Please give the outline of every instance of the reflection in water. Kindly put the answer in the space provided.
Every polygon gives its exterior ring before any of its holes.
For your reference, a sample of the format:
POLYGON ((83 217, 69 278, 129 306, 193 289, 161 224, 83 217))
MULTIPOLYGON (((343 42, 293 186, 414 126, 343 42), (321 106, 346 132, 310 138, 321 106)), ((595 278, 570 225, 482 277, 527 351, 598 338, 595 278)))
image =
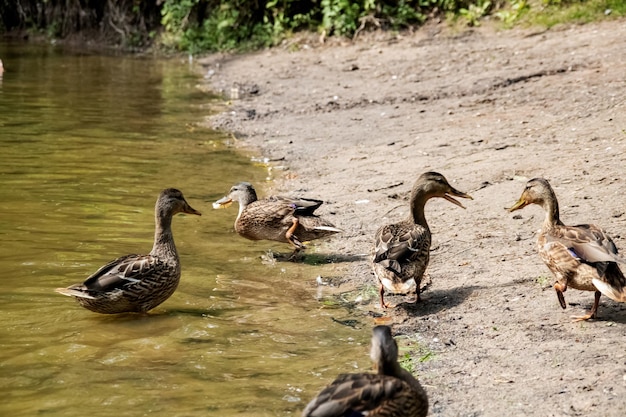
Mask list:
POLYGON ((53 48, 0 44, 0 54, 7 68, 0 86, 0 233, 1 251, 0 310, 3 325, 0 330, 0 415, 126 416, 297 415, 309 398, 339 372, 367 365, 368 326, 356 330, 332 320, 347 318, 348 313, 340 308, 322 308, 314 297, 315 276, 330 272, 330 267, 280 262, 263 264, 258 256, 269 247, 267 243, 250 243, 232 232, 233 212, 211 210, 211 203, 235 182, 243 180, 261 183, 266 173, 223 145, 224 137, 195 125, 207 112, 208 97, 195 90, 196 79, 185 63, 81 54, 62 54, 53 48), (170 299, 146 315, 103 316, 87 311, 52 290, 82 281, 104 263, 125 253, 148 253, 152 243, 154 202, 161 188, 178 187, 203 217, 179 215, 172 224, 183 271, 179 288, 170 299))

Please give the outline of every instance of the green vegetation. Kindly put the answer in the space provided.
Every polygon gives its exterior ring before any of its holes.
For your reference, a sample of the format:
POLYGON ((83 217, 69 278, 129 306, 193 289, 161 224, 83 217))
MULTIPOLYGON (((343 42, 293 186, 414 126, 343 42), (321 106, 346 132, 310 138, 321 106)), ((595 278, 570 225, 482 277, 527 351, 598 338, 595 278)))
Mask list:
POLYGON ((545 275, 539 275, 535 280, 536 283, 540 285, 538 286, 545 287, 549 287, 551 278, 545 275))
POLYGON ((540 25, 548 28, 560 23, 581 23, 626 15, 626 1, 622 0, 261 0, 254 1, 236 0, 163 0, 159 2, 144 0, 126 0, 101 2, 93 0, 5 0, 0 19, 0 32, 25 31, 50 38, 64 38, 80 34, 102 42, 116 44, 125 48, 154 46, 192 53, 207 51, 255 49, 275 45, 299 31, 319 32, 323 37, 336 36, 354 37, 362 31, 374 28, 395 31, 418 27, 431 17, 444 17, 449 22, 460 25, 477 26, 488 19, 506 28, 516 25, 540 25))
POLYGON ((522 20, 526 23, 543 26, 549 28, 562 23, 587 23, 599 20, 606 17, 615 17, 626 16, 626 1, 622 0, 542 0, 535 2, 535 7, 529 7, 526 15, 522 20))
POLYGON ((435 359, 435 354, 425 346, 420 344, 418 341, 417 335, 398 336, 396 339, 403 342, 399 344, 399 356, 398 360, 401 366, 408 371, 414 374, 418 368, 417 363, 420 363, 435 359))
POLYGON ((467 8, 463 8, 459 9, 459 14, 466 19, 468 26, 478 26, 481 19, 486 16, 491 8, 492 3, 488 0, 477 0, 476 3, 471 3, 467 8))

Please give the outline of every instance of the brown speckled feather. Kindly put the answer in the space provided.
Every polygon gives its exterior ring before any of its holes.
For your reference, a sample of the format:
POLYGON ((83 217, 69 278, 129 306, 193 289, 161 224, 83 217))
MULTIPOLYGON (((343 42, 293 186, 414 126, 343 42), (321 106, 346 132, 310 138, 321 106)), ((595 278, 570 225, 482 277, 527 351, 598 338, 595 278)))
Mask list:
POLYGON ((556 278, 555 289, 562 308, 566 308, 563 294, 569 286, 579 290, 596 292, 594 304, 590 314, 576 318, 578 321, 596 317, 600 293, 620 302, 626 302, 626 280, 618 265, 626 262, 618 253, 616 246, 608 234, 598 226, 591 224, 585 224, 574 226, 566 226, 560 221, 558 203, 555 193, 547 181, 542 178, 536 178, 529 181, 518 201, 508 211, 515 211, 531 204, 540 205, 547 213, 537 239, 537 246, 540 257, 556 278))
POLYGON ((294 234, 300 242, 313 240, 337 233, 337 230, 326 230, 320 227, 334 228, 333 224, 312 213, 324 202, 316 200, 294 199, 273 196, 269 198, 255 201, 247 205, 235 222, 235 229, 237 233, 246 238, 253 240, 271 240, 285 243, 289 243, 285 236, 286 231, 292 226, 295 217, 299 222, 294 234))
POLYGON ((229 204, 233 201, 239 201, 239 212, 234 227, 236 232, 241 236, 251 240, 269 240, 292 244, 297 250, 304 248, 302 242, 318 239, 340 232, 332 223, 314 214, 315 210, 321 206, 323 202, 319 200, 300 198, 293 198, 274 196, 259 200, 254 189, 251 184, 244 182, 232 187, 228 195, 214 204, 215 208, 229 204))
POLYGON ((179 259, 174 242, 171 229, 172 217, 179 212, 200 215, 198 211, 190 207, 179 190, 173 189, 162 190, 155 206, 155 238, 152 251, 146 255, 128 255, 115 259, 99 269, 81 284, 75 284, 65 288, 59 288, 55 291, 65 295, 74 297, 80 305, 92 311, 105 314, 132 312, 145 312, 159 305, 173 294, 178 285, 181 273, 179 259))
POLYGON ((550 241, 558 242, 568 248, 571 248, 576 255, 587 262, 607 262, 626 263, 626 261, 619 256, 617 248, 614 242, 606 232, 597 226, 592 224, 583 224, 574 226, 556 225, 545 230, 546 237, 550 241))
POLYGON ((603 230, 594 225, 565 226, 557 225, 546 230, 542 229, 537 238, 538 251, 542 260, 554 274, 561 284, 580 290, 589 291, 599 291, 616 301, 626 301, 626 279, 617 265, 617 261, 624 262, 617 255, 617 250, 613 241, 603 230), (606 286, 595 287, 594 280, 604 282, 612 289, 608 291, 606 286))
POLYGON ((385 282, 384 286, 388 290, 395 293, 406 293, 415 285, 419 285, 429 262, 431 235, 429 228, 410 221, 404 221, 394 224, 386 225, 380 228, 376 234, 375 241, 374 267, 376 275, 381 282, 385 282))
POLYGON ((101 313, 110 314, 125 312, 145 312, 159 305, 173 294, 178 285, 181 273, 179 263, 174 260, 163 260, 150 255, 127 255, 111 262, 103 267, 91 276, 82 284, 75 284, 64 290, 75 296, 80 305, 90 310, 101 313))
POLYGON ((428 172, 421 175, 413 186, 410 200, 411 212, 408 218, 399 222, 382 226, 377 230, 374 240, 373 271, 380 285, 380 303, 383 308, 388 307, 384 301, 384 290, 394 293, 406 294, 415 288, 417 294, 416 302, 420 300, 420 284, 429 262, 431 235, 424 213, 424 206, 430 198, 438 197, 443 198, 459 206, 463 207, 453 196, 472 199, 469 195, 453 188, 442 175, 434 172, 428 172))
POLYGON ((427 412, 427 401, 415 393, 409 384, 397 378, 375 374, 342 374, 318 395, 315 403, 309 405, 303 415, 309 417, 325 417, 352 416, 363 415, 366 411, 368 417, 399 417, 412 415, 419 416, 425 416, 427 412), (414 410, 414 414, 408 414, 410 410, 414 410))
POLYGON ((428 396, 417 380, 407 371, 401 368, 397 362, 397 345, 391 335, 391 329, 387 326, 376 326, 373 331, 371 356, 379 373, 375 374, 362 373, 358 374, 341 374, 327 387, 322 390, 307 406, 303 412, 303 417, 342 417, 347 416, 356 417, 360 416, 377 417, 422 417, 428 414, 428 396))

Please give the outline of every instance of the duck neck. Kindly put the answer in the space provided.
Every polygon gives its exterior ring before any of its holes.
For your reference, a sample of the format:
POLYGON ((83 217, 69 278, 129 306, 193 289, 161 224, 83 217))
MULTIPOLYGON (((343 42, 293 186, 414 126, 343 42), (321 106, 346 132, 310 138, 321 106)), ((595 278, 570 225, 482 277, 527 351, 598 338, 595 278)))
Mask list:
POLYGON ((237 221, 241 216, 242 214, 247 205, 248 204, 244 204, 241 202, 240 201, 238 214, 237 217, 237 221))
POLYGON ((255 190, 252 189, 250 190, 240 197, 239 201, 240 207, 244 207, 251 203, 255 201, 257 201, 257 196, 255 190))
POLYGON ((411 210, 410 219, 416 224, 418 224, 428 229, 428 225, 425 217, 424 210, 425 205, 429 198, 422 188, 419 187, 412 191, 411 198, 411 210))
POLYGON ((554 228, 559 225, 564 225, 560 220, 559 213, 559 209, 558 202, 555 195, 553 194, 549 196, 551 197, 544 200, 542 205, 546 213, 546 216, 544 220, 543 227, 544 230, 550 230, 554 228))
POLYGON ((157 210, 155 218, 155 229, 154 244, 150 255, 151 255, 163 258, 178 259, 178 254, 175 245, 171 228, 172 216, 168 213, 161 213, 157 210))
POLYGON ((378 374, 392 376, 399 377, 400 371, 401 368, 397 362, 389 361, 390 362, 384 361, 383 361, 377 365, 377 368, 378 374))
POLYGON ((239 218, 246 207, 250 204, 256 201, 257 201, 257 196, 255 190, 252 189, 243 195, 239 195, 239 210, 237 218, 238 220, 239 218))

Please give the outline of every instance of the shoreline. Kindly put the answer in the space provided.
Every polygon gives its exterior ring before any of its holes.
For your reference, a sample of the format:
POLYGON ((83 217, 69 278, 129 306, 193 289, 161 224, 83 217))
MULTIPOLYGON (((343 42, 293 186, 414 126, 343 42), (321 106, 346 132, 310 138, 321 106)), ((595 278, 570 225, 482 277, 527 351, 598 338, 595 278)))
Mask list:
POLYGON ((620 416, 626 413, 626 372, 620 364, 626 356, 626 306, 601 297, 599 320, 573 325, 569 317, 589 309, 594 293, 571 290, 565 294, 570 307, 562 311, 551 287, 553 278, 536 253, 534 233, 544 217, 540 209, 528 208, 513 215, 504 211, 518 199, 527 179, 542 176, 550 180, 560 201, 565 224, 597 223, 612 235, 618 247, 626 251, 626 201, 623 195, 626 152, 626 21, 618 20, 541 31, 519 29, 503 32, 484 27, 452 35, 435 24, 409 35, 369 34, 353 42, 325 44, 298 44, 242 55, 214 55, 199 60, 212 90, 237 95, 226 111, 207 120, 208 125, 234 133, 239 144, 289 168, 261 194, 297 195, 325 200, 318 213, 345 231, 341 235, 313 244, 326 253, 355 259, 333 264, 345 285, 359 287, 375 284, 368 257, 376 229, 382 224, 400 219, 408 214, 408 193, 418 176, 429 169, 442 173, 453 186, 474 196, 464 210, 438 198, 426 205, 426 216, 433 234, 431 258, 424 282, 432 281, 418 307, 404 305, 406 297, 388 297, 397 308, 380 311, 377 295, 360 306, 364 314, 383 314, 396 333, 415 337, 434 358, 414 365, 431 398, 431 415, 446 416, 468 415, 499 416, 504 409, 515 415, 537 416, 586 415, 620 416))

